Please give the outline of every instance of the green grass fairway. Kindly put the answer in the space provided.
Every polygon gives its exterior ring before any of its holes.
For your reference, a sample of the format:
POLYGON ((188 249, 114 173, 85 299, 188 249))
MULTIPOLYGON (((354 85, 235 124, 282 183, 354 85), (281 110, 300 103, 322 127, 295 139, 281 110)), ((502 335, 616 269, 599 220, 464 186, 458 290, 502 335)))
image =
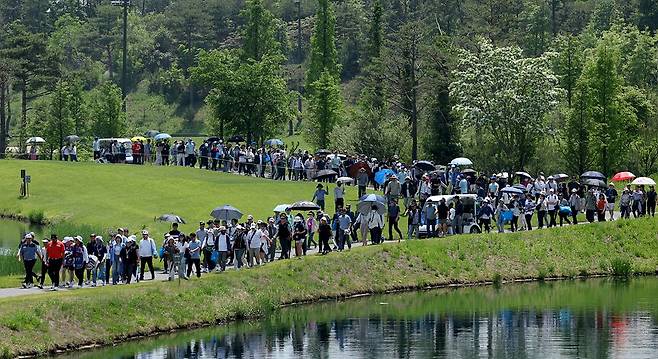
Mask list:
MULTIPOLYGON (((42 210, 47 219, 57 222, 70 222, 108 229, 123 226, 129 227, 131 232, 144 226, 159 233, 169 228, 169 223, 154 222, 154 218, 166 213, 174 213, 184 218, 189 223, 181 227, 186 231, 196 230, 198 220, 207 220, 212 209, 218 206, 229 204, 241 210, 245 215, 252 214, 258 219, 264 219, 273 214, 272 209, 278 204, 312 199, 315 183, 276 181, 190 168, 128 165, 104 165, 93 163, 74 163, 51 161, 22 161, 2 160, 0 164, 0 213, 28 216, 32 212, 42 210), (29 199, 19 199, 20 169, 26 169, 32 177, 29 199)), ((356 201, 357 188, 349 188, 348 200, 356 201)), ((333 210, 333 200, 331 196, 327 199, 328 209, 333 210)))

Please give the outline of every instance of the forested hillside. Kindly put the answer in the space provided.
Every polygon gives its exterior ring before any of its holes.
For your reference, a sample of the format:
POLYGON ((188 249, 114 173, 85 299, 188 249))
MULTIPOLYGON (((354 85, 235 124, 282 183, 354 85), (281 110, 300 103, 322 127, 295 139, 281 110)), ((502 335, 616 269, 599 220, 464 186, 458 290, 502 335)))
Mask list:
POLYGON ((0 145, 22 146, 28 136, 38 135, 55 144, 71 133, 83 137, 133 135, 152 128, 164 132, 226 136, 241 134, 251 143, 296 132, 315 146, 380 157, 398 155, 405 160, 423 158, 443 163, 460 154, 476 159, 482 170, 535 168, 577 171, 596 169, 609 173, 620 168, 655 173, 658 160, 658 1, 649 0, 133 0, 127 7, 125 82, 122 43, 124 12, 121 0, 0 0, 0 145))

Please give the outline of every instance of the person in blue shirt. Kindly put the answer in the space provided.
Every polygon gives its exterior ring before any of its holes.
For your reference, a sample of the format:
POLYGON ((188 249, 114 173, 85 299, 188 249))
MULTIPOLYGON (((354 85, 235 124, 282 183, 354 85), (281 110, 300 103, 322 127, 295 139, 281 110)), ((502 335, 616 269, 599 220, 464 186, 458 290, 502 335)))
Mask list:
POLYGON ((322 184, 318 184, 316 188, 316 190, 313 196, 312 201, 314 201, 318 204, 323 212, 325 209, 325 198, 328 194, 328 191, 324 189, 322 184))

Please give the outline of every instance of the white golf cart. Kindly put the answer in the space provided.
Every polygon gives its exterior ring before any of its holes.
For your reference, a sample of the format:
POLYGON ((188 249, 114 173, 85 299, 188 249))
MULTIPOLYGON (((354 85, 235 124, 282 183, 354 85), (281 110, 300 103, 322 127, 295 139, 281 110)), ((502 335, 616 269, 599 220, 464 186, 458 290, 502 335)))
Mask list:
MULTIPOLYGON (((476 216, 478 208, 477 195, 475 194, 467 194, 463 195, 444 195, 432 196, 427 199, 421 213, 421 224, 419 227, 419 237, 427 237, 428 233, 428 229, 424 215, 425 211, 425 206, 427 206, 428 202, 433 202, 437 206, 443 198, 448 206, 452 203, 455 204, 455 197, 459 197, 462 201, 464 213, 463 214, 463 234, 472 233, 481 233, 481 229, 477 222, 476 216)), ((438 227, 438 219, 437 221, 437 229, 438 227)))

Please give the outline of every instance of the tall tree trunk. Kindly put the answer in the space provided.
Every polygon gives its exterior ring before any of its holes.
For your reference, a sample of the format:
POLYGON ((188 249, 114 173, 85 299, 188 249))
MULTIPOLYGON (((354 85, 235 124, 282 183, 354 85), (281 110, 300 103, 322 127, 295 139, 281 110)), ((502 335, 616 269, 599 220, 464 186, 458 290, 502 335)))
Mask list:
POLYGON ((19 144, 20 152, 23 153, 26 148, 25 143, 26 139, 23 137, 26 133, 28 121, 27 118, 27 90, 28 82, 26 78, 22 79, 21 100, 21 120, 19 132, 19 144))
POLYGON ((4 158, 5 154, 6 146, 6 141, 7 135, 5 131, 6 127, 6 111, 5 113, 6 108, 5 104, 6 100, 6 91, 5 89, 7 85, 6 79, 3 78, 0 83, 0 158, 4 158))
POLYGON ((107 66, 110 80, 114 79, 113 78, 113 56, 112 51, 110 46, 108 44, 107 48, 107 52, 108 60, 107 66))

